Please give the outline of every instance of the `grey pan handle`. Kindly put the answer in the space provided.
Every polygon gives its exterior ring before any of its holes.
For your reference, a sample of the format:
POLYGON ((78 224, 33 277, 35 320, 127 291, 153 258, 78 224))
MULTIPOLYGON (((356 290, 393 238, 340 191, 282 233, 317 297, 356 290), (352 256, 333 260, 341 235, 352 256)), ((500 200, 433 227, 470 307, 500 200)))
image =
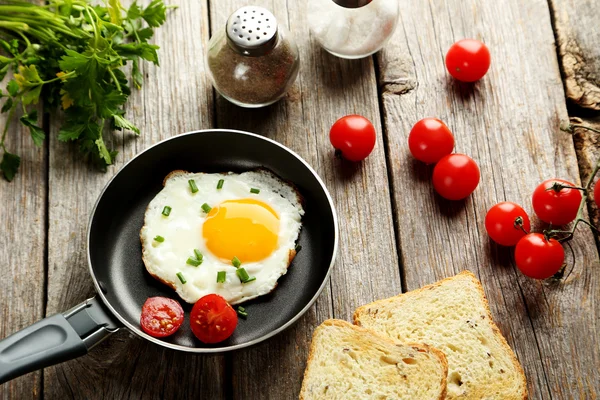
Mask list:
POLYGON ((77 306, 65 313, 53 315, 19 331, 0 341, 0 384, 27 373, 85 355, 93 347, 114 332, 118 330, 121 325, 104 306, 100 300, 94 297, 77 306))

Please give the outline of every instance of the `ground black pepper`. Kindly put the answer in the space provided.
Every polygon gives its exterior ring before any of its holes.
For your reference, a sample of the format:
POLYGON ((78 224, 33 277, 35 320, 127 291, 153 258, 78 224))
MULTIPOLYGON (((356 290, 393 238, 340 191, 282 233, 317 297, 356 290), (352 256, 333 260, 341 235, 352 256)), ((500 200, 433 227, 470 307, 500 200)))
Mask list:
POLYGON ((286 37, 288 33, 279 28, 273 48, 261 55, 257 56, 245 55, 229 43, 226 36, 226 32, 222 31, 219 36, 211 40, 207 58, 207 63, 216 90, 229 100, 241 106, 258 107, 270 104, 282 97, 294 81, 297 75, 299 66, 297 46, 286 37))

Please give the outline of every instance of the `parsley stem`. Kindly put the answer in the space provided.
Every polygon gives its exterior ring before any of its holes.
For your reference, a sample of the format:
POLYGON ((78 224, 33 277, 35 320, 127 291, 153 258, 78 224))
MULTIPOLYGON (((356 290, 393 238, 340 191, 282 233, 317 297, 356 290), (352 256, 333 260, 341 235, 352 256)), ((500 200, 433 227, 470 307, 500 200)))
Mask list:
POLYGON ((112 79, 115 84, 116 87, 118 91, 122 93, 121 87, 112 69, 110 68, 109 67, 108 71, 111 76, 112 79))
POLYGON ((85 11, 90 19, 90 21, 94 31, 94 50, 97 50, 98 46, 98 39, 100 35, 98 28, 90 12, 91 7, 90 7, 86 5, 85 10, 85 11))
POLYGON ((7 117, 5 127, 3 131, 1 141, 0 139, 0 144, 2 147, 5 152, 6 150, 5 143, 5 139, 7 134, 10 123, 14 115, 16 108, 14 105, 11 108, 7 117))
POLYGON ((69 72, 64 74, 59 77, 54 78, 46 81, 43 81, 42 84, 46 84, 54 82, 60 80, 64 80, 69 77, 73 76, 77 72, 73 71, 71 71, 69 72))

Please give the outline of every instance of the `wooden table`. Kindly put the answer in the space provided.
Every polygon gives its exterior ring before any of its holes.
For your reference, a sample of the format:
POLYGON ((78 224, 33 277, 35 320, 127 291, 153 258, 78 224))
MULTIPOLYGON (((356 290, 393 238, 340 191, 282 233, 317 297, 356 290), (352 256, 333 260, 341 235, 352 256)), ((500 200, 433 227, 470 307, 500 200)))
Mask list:
POLYGON ((547 178, 585 179, 598 154, 597 138, 578 131, 574 137, 559 130, 560 122, 576 116, 598 126, 597 111, 600 107, 600 7, 587 0, 460 0, 420 1, 402 0, 402 17, 392 40, 380 54, 358 61, 340 60, 321 50, 310 37, 304 1, 258 0, 254 3, 268 8, 292 31, 301 49, 301 75, 284 100, 263 110, 242 110, 215 95, 205 71, 204 55, 211 30, 220 29, 231 12, 248 2, 240 0, 172 0, 180 8, 170 13, 166 27, 159 29, 154 42, 160 45, 161 67, 144 66, 145 87, 131 95, 127 114, 142 130, 141 138, 115 132, 110 143, 120 152, 116 165, 103 174, 82 163, 77 148, 57 142, 57 116, 44 121, 50 139, 43 148, 35 148, 27 132, 10 131, 9 147, 23 156, 22 167, 14 182, 0 181, 0 338, 47 315, 65 310, 94 294, 85 256, 85 232, 91 207, 108 179, 137 153, 160 140, 186 131, 215 127, 241 129, 260 133, 294 149, 317 170, 331 191, 339 212, 341 235, 339 255, 329 285, 314 306, 289 330, 252 348, 224 355, 196 356, 166 350, 121 331, 85 357, 24 376, 0 387, 0 399, 95 399, 293 399, 299 392, 311 335, 316 325, 330 317, 349 320, 356 306, 415 288, 468 269, 479 275, 496 321, 523 365, 532 399, 595 399, 600 397, 600 275, 597 248, 591 231, 581 228, 573 241, 566 278, 555 286, 523 277, 516 268, 510 251, 488 241, 483 222, 486 209, 502 200, 516 201, 531 212, 530 195, 537 184, 547 178), (480 165, 483 180, 474 194, 464 202, 445 202, 434 194, 430 180, 432 169, 414 161, 408 154, 407 135, 413 123, 426 116, 436 116, 447 122, 457 138, 456 150, 471 155, 480 165), (355 112, 372 119, 378 131, 377 148, 365 162, 353 165, 335 160, 328 138, 329 128, 338 117, 355 112), (493 53, 492 68, 481 82, 471 86, 457 83, 445 73, 444 53, 455 40, 471 36, 485 41, 493 53))

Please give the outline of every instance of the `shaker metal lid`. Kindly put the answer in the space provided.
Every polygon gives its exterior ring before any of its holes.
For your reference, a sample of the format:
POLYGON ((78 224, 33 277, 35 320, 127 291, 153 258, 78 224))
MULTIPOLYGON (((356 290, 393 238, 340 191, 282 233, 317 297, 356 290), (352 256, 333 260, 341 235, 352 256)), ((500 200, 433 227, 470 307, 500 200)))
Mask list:
POLYGON ((278 25, 275 16, 269 11, 263 7, 251 6, 246 6, 237 10, 229 17, 226 28, 228 41, 233 48, 243 54, 253 56, 258 56, 264 54, 273 48, 276 41, 278 25))
POLYGON ((359 8, 364 6, 370 3, 373 0, 334 0, 332 1, 339 5, 346 8, 359 8))

